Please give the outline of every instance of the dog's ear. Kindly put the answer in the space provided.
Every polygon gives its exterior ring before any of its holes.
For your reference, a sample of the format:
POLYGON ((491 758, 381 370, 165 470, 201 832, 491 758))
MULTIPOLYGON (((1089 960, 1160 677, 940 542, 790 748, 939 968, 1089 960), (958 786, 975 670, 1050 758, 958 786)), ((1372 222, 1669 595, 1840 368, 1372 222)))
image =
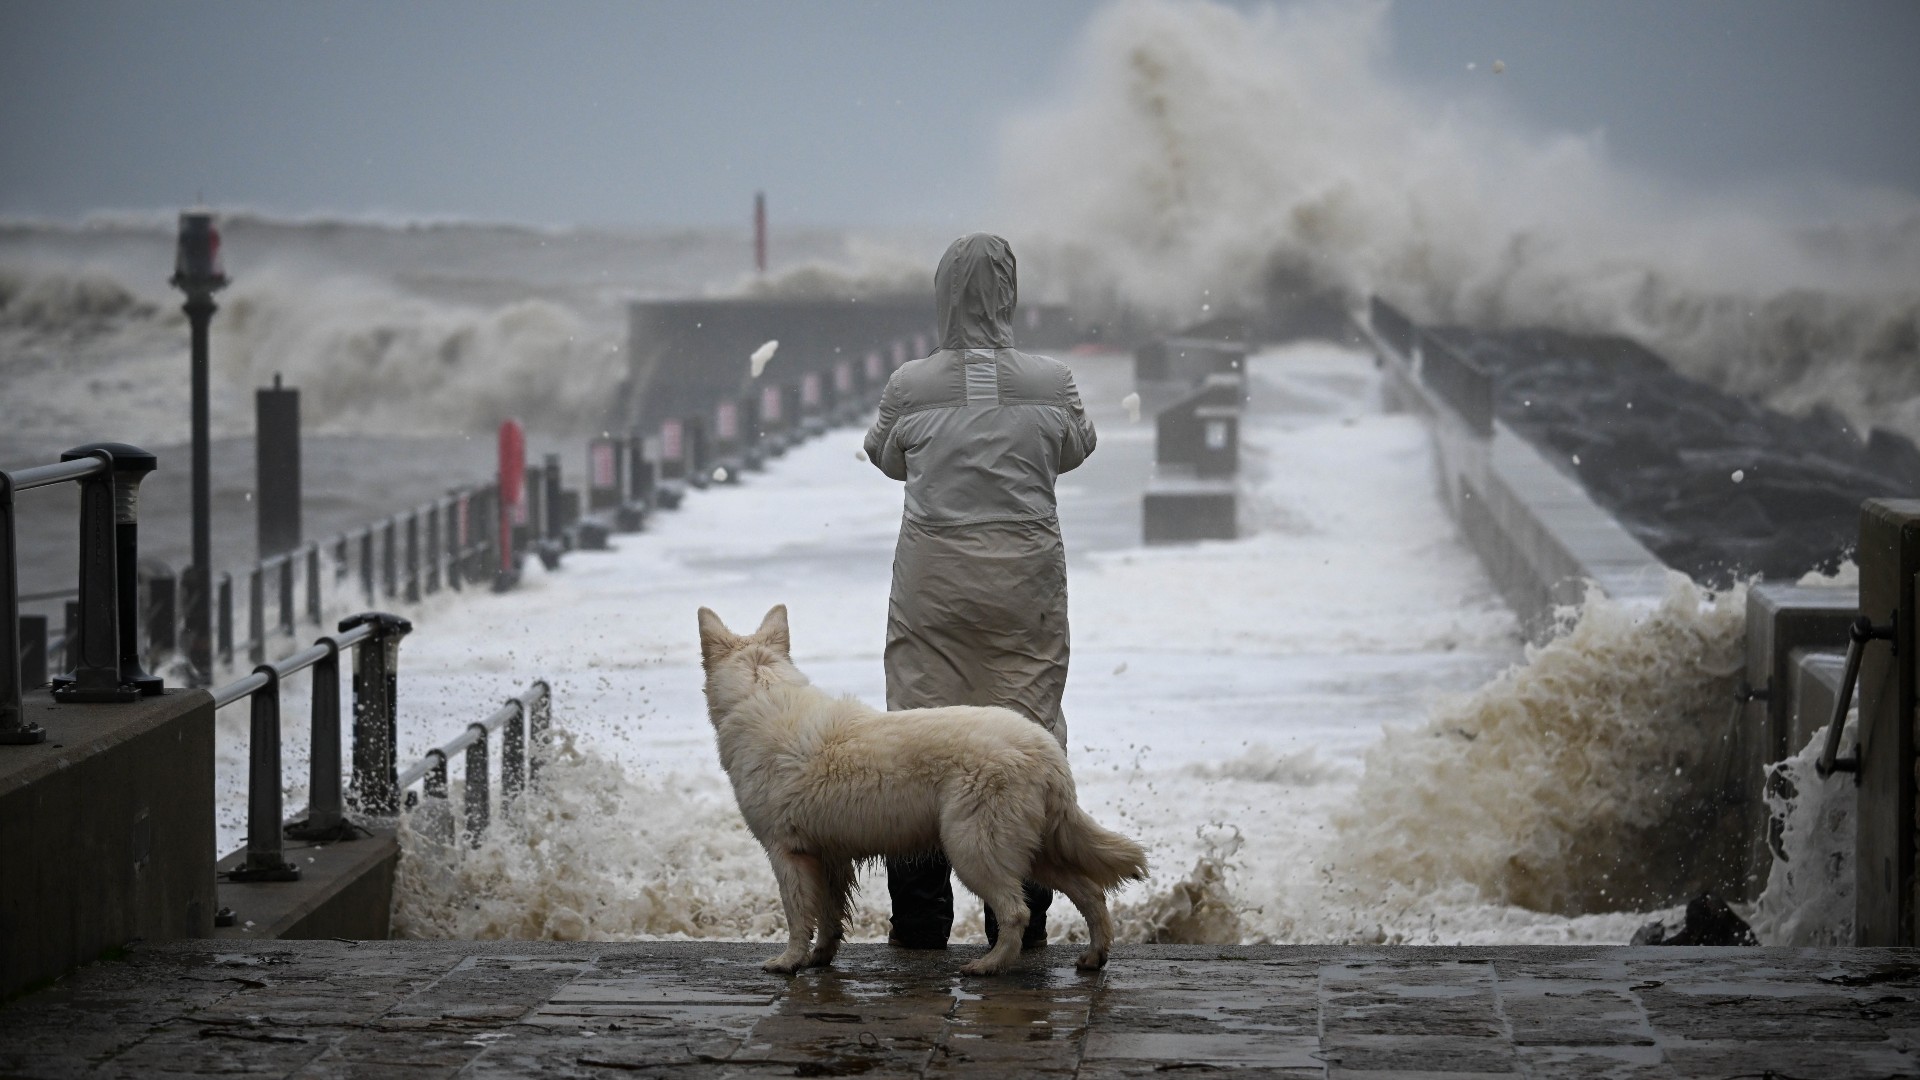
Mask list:
POLYGON ((786 605, 780 604, 770 609, 755 634, 755 638, 785 654, 790 655, 790 638, 786 605))
POLYGON ((702 606, 698 611, 698 620, 703 666, 710 666, 720 653, 723 647, 732 641, 734 637, 714 611, 702 606))

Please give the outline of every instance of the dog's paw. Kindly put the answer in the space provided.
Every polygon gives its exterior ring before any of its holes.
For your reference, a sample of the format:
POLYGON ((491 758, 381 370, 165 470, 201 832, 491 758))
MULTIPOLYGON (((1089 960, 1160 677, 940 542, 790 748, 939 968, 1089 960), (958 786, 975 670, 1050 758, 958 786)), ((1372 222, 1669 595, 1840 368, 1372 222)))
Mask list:
POLYGON ((805 955, 796 956, 790 953, 783 953, 763 963, 762 967, 765 972, 780 974, 792 974, 804 965, 805 955))
POLYGON ((961 974, 971 976, 980 976, 1001 974, 1005 969, 1004 965, 990 962, 986 956, 976 960, 962 965, 959 970, 961 974))
POLYGON ((1104 967, 1108 960, 1108 950, 1100 948, 1089 948, 1076 960, 1076 966, 1079 970, 1088 971, 1095 971, 1104 967))
POLYGON ((807 958, 804 966, 811 968, 830 966, 834 960, 837 949, 820 949, 816 948, 807 958))

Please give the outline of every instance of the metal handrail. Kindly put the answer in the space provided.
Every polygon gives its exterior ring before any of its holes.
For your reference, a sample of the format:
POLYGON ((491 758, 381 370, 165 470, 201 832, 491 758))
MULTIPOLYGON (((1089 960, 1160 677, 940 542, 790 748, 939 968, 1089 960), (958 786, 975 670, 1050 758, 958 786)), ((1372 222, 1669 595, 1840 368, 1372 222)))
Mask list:
POLYGON ((354 791, 362 809, 375 813, 391 813, 392 771, 394 680, 392 674, 399 639, 412 629, 405 619, 372 611, 342 620, 337 635, 320 638, 314 645, 272 663, 259 664, 250 674, 211 691, 216 710, 247 697, 252 709, 249 742, 248 831, 245 861, 227 875, 232 882, 297 881, 301 872, 283 858, 282 832, 305 839, 351 839, 357 827, 345 817, 341 784, 339 656, 343 648, 355 648, 354 712, 354 791), (284 677, 315 667, 311 704, 310 795, 307 821, 284 825, 279 690, 284 677))
POLYGON ((1815 766, 1817 777, 1826 779, 1836 772, 1855 772, 1857 781, 1861 763, 1859 743, 1849 757, 1839 757, 1844 723, 1851 708, 1865 646, 1873 640, 1894 640, 1897 624, 1893 621, 1877 627, 1867 615, 1861 615, 1849 625, 1849 643, 1843 676, 1835 702, 1835 708, 1827 730, 1825 744, 1815 766))
MULTIPOLYGON (((448 797, 448 761, 456 754, 465 753, 464 819, 467 844, 478 847, 491 823, 491 786, 488 735, 496 729, 502 732, 502 808, 507 817, 516 816, 518 801, 537 776, 550 741, 551 689, 546 680, 537 680, 524 691, 509 699, 486 719, 469 724, 462 733, 441 746, 428 750, 418 761, 395 777, 398 788, 405 790, 419 782, 427 799, 445 801, 448 797)), ((445 812, 436 814, 426 828, 443 843, 452 843, 452 817, 445 812)), ((414 792, 407 791, 407 806, 419 804, 414 792)))
POLYGON ((144 672, 139 661, 137 635, 139 604, 132 573, 138 559, 138 490, 142 479, 156 467, 153 455, 126 443, 92 443, 65 451, 60 462, 0 473, 0 745, 31 745, 46 741, 47 729, 27 720, 23 709, 18 575, 14 501, 18 492, 76 480, 80 485, 79 619, 76 639, 67 650, 71 670, 53 680, 55 702, 128 702, 162 692, 162 679, 144 672))
POLYGON ((88 457, 17 470, 9 472, 14 491, 23 491, 111 472, 113 467, 110 458, 88 457))

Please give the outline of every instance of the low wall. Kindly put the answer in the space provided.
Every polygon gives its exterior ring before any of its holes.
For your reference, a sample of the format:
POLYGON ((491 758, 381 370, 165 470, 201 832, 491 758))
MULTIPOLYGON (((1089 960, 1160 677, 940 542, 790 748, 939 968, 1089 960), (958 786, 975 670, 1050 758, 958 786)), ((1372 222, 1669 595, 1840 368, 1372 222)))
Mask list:
POLYGON ((157 940, 205 936, 212 931, 216 902, 214 878, 214 708, 206 691, 173 689, 128 704, 54 705, 44 690, 25 695, 26 720, 45 726, 50 737, 40 745, 0 746, 0 996, 61 974, 136 939, 157 940))
POLYGON ((1528 636, 1538 641, 1551 632, 1555 607, 1579 602, 1589 581, 1615 600, 1653 604, 1664 594, 1667 568, 1575 482, 1548 462, 1535 447, 1495 418, 1480 433, 1480 418, 1465 419, 1420 378, 1421 347, 1415 334, 1411 356, 1368 326, 1360 332, 1381 362, 1394 402, 1425 417, 1432 433, 1440 493, 1506 601, 1520 617, 1528 636))
MULTIPOLYGON (((219 882, 219 906, 233 913, 233 925, 214 929, 215 937, 239 939, 383 939, 389 937, 395 871, 400 849, 391 829, 377 829, 349 841, 307 844, 288 842, 284 850, 286 860, 302 872, 302 879, 292 882, 219 882)), ((221 874, 245 863, 245 848, 221 858, 217 868, 221 874)))

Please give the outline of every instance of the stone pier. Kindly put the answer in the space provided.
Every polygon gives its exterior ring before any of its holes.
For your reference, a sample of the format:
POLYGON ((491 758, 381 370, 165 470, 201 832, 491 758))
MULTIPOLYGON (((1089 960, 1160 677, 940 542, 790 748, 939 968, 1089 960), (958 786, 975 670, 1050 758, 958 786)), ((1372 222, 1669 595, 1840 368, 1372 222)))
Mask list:
POLYGON ((0 1075, 25 1078, 90 1076, 469 1077, 1077 1076, 1448 1077, 1879 1077, 1920 1075, 1920 951, 1577 947, 1288 947, 1121 946, 1106 972, 1078 974, 1067 945, 1027 954, 1014 974, 962 979, 954 970, 979 947, 913 954, 874 944, 851 945, 834 968, 788 978, 761 973, 758 962, 776 949, 765 943, 338 942, 195 941, 134 948, 0 1009, 0 1075))

